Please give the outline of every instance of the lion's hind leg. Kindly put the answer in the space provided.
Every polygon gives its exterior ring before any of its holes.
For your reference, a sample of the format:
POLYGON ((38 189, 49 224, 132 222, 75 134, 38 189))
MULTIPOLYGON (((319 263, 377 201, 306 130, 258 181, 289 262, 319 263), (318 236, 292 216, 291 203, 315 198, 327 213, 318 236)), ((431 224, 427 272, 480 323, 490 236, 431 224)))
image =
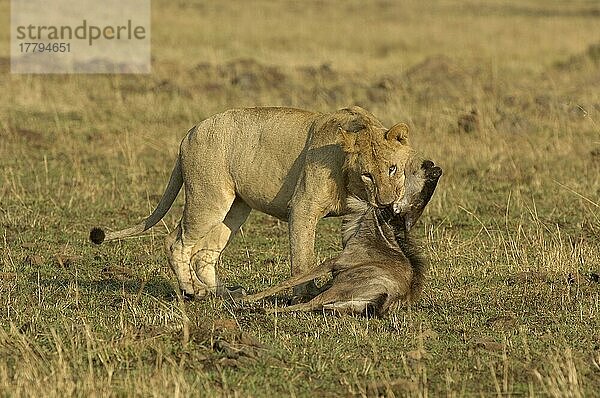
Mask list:
POLYGON ((169 259, 169 263, 171 268, 175 274, 178 282, 179 287, 186 296, 193 297, 201 297, 207 295, 209 292, 208 286, 199 279, 193 267, 187 266, 183 263, 174 261, 172 254, 172 247, 181 235, 181 228, 179 224, 175 229, 168 234, 165 240, 165 249, 167 252, 169 259))
POLYGON ((215 280, 203 280, 197 289, 196 285, 198 278, 192 264, 192 259, 196 245, 209 234, 212 229, 218 226, 223 222, 235 199, 234 192, 215 188, 212 192, 206 192, 210 187, 206 185, 198 187, 188 184, 186 179, 186 199, 182 218, 179 224, 175 239, 168 239, 166 243, 170 264, 178 279, 180 286, 184 293, 190 296, 202 297, 208 292, 215 292, 217 284, 215 280))
POLYGON ((245 221, 252 209, 244 202, 240 198, 236 198, 223 221, 216 226, 202 239, 196 244, 193 250, 192 259, 193 268, 201 281, 208 286, 210 291, 224 297, 241 298, 245 293, 241 287, 237 289, 229 289, 221 285, 216 273, 216 267, 222 252, 245 221))

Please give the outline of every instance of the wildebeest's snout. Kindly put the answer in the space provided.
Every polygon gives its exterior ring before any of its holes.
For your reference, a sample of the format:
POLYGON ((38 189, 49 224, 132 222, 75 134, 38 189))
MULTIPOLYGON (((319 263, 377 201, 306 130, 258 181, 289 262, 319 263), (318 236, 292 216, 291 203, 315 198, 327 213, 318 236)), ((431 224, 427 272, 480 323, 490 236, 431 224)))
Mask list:
POLYGON ((430 160, 424 160, 421 165, 421 168, 425 170, 427 170, 433 167, 434 167, 434 162, 433 162, 430 160))
POLYGON ((431 198, 436 188, 438 181, 442 174, 442 169, 434 164, 431 160, 420 160, 419 163, 413 163, 413 170, 406 173, 405 190, 405 194, 401 201, 393 204, 393 211, 398 222, 404 221, 406 231, 410 230, 422 213, 425 207, 431 198))
POLYGON ((427 180, 436 180, 440 178, 442 174, 442 169, 434 164, 435 163, 430 160, 424 160, 421 165, 421 169, 423 169, 425 173, 425 176, 427 180))

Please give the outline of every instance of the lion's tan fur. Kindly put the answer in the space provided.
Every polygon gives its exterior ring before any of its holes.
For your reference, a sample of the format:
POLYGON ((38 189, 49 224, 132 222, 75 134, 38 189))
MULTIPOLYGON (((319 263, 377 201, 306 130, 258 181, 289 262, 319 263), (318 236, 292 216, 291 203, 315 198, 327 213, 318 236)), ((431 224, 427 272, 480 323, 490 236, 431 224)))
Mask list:
POLYGON ((246 219, 252 208, 289 222, 292 272, 296 274, 313 266, 316 221, 325 216, 347 214, 347 197, 356 196, 374 205, 388 204, 401 198, 404 179, 403 173, 391 174, 391 166, 401 171, 413 152, 407 142, 406 125, 400 123, 388 130, 370 113, 359 107, 353 107, 325 114, 289 108, 256 108, 234 109, 212 116, 190 130, 181 143, 179 155, 167 188, 156 210, 143 222, 131 228, 106 234, 107 241, 141 233, 155 224, 166 214, 183 184, 187 195, 180 225, 165 239, 171 265, 177 276, 181 289, 188 294, 201 296, 219 289, 214 266, 226 244, 246 219))

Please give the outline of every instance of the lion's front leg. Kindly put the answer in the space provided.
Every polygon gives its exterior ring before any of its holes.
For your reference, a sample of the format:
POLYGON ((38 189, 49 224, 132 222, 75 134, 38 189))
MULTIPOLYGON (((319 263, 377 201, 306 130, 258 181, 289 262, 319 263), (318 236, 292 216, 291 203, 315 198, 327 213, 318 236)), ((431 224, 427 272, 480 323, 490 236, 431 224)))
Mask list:
MULTIPOLYGON (((304 273, 315 265, 315 261, 314 247, 315 241, 315 233, 318 220, 318 216, 314 215, 308 215, 302 212, 292 210, 290 216, 289 228, 290 236, 291 264, 291 273, 293 277, 304 273)), ((303 298, 311 298, 318 294, 318 289, 313 280, 294 287, 294 295, 303 298)))
MULTIPOLYGON (((319 195, 308 195, 303 192, 296 192, 290 204, 289 225, 291 264, 291 273, 293 277, 305 273, 315 266, 315 252, 314 252, 316 228, 318 221, 329 212, 330 207, 319 201, 319 195)), ((302 299, 311 298, 319 294, 319 290, 313 281, 310 281, 294 287, 294 295, 302 299)))

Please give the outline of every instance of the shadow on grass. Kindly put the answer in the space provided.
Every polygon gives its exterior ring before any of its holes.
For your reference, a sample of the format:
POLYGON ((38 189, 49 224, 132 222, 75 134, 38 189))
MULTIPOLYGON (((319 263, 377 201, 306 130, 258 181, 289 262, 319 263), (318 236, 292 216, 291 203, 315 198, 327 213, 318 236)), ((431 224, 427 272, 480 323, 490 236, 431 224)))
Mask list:
POLYGON ((98 293, 121 291, 132 294, 137 294, 141 292, 148 294, 156 298, 168 301, 176 300, 176 294, 171 283, 163 279, 158 278, 149 280, 145 284, 141 281, 135 280, 127 280, 123 281, 116 279, 110 279, 91 281, 84 281, 79 283, 80 287, 94 291, 98 293))
MULTIPOLYGON (((166 301, 172 301, 176 300, 177 296, 171 283, 165 279, 159 278, 150 279, 145 283, 140 280, 121 280, 113 278, 108 279, 92 280, 84 280, 80 279, 76 282, 80 290, 101 294, 113 294, 119 292, 123 292, 134 295, 142 293, 145 293, 158 299, 166 301)), ((67 286, 73 282, 73 280, 64 278, 45 279, 39 280, 32 276, 30 281, 43 286, 53 287, 62 286, 67 286)))

